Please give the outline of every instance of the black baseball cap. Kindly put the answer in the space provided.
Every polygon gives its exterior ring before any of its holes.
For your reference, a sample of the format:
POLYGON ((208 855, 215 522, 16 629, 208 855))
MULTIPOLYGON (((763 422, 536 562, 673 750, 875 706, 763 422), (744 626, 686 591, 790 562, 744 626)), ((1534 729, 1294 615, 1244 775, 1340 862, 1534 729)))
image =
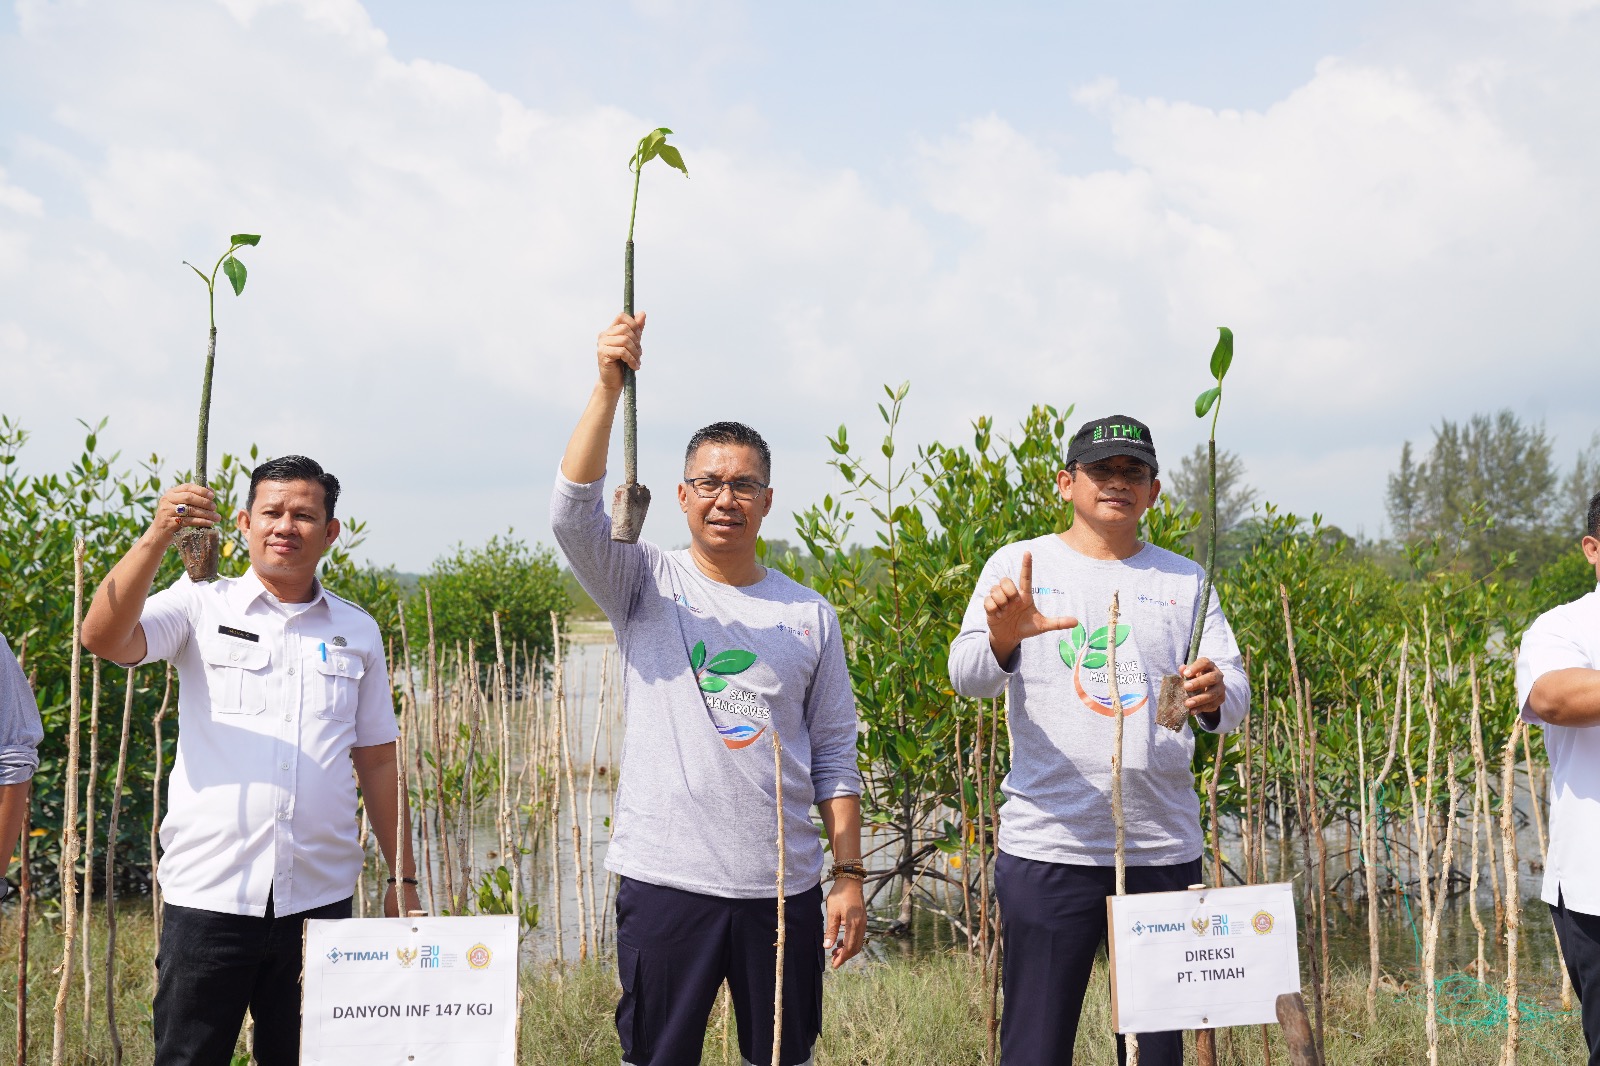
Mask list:
POLYGON ((1139 460, 1149 466, 1153 475, 1160 472, 1151 435, 1147 426, 1139 420, 1123 415, 1113 415, 1088 421, 1081 426, 1071 439, 1066 458, 1067 465, 1092 463, 1113 456, 1125 456, 1139 460))

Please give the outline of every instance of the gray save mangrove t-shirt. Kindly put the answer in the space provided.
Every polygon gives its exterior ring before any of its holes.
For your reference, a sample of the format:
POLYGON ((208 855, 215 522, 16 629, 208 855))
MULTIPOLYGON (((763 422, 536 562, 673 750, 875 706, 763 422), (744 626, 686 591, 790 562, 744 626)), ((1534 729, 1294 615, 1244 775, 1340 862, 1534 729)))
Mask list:
MULTIPOLYGON (((1188 725, 1177 734, 1156 723, 1155 704, 1162 676, 1178 672, 1185 661, 1204 570, 1186 558, 1148 544, 1128 560, 1096 560, 1080 554, 1054 534, 1004 546, 986 563, 950 651, 949 672, 955 691, 970 697, 997 697, 1010 688, 1011 769, 1004 780, 999 844, 1009 854, 1034 860, 1098 866, 1114 866, 1115 834, 1110 805, 1110 770, 1115 726, 1107 667, 1108 617, 1113 591, 1120 594, 1115 666, 1124 723, 1124 803, 1127 864, 1143 866, 1183 863, 1202 855, 1203 843, 1192 771, 1195 738, 1188 725), (1001 578, 1018 579, 1023 551, 1032 551, 1035 604, 1046 617, 1073 616, 1080 626, 1027 639, 1003 668, 990 649, 984 599, 1001 578)), ((1226 693, 1217 732, 1234 730, 1247 714, 1251 695, 1235 640, 1213 591, 1200 653, 1222 670, 1226 693)))
POLYGON ((735 587, 706 579, 684 550, 668 552, 646 542, 613 543, 602 481, 579 485, 558 474, 551 507, 553 532, 578 580, 607 615, 616 631, 622 664, 625 723, 619 791, 606 867, 621 876, 694 892, 732 898, 775 898, 777 863, 774 759, 770 731, 776 730, 782 746, 787 895, 808 890, 822 879, 822 846, 810 812, 816 802, 861 792, 857 762, 857 719, 837 617, 825 599, 771 568, 753 586, 735 587))

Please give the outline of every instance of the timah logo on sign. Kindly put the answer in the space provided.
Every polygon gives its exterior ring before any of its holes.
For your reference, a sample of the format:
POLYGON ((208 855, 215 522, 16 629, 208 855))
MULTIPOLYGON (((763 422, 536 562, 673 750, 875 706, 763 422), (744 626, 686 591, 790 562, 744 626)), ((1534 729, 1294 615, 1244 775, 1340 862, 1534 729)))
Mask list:
POLYGON ((328 952, 326 956, 331 963, 336 965, 341 962, 365 962, 388 961, 390 957, 389 951, 357 951, 341 950, 336 947, 328 952))
POLYGON ((1138 936, 1146 933, 1183 932, 1188 928, 1181 922, 1159 922, 1145 923, 1141 921, 1134 924, 1131 930, 1138 936))

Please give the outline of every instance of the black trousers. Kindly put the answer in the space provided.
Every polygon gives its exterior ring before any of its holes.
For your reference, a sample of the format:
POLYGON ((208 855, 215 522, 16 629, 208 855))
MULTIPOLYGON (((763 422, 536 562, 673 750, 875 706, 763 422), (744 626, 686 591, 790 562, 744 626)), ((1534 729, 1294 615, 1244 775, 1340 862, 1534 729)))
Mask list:
POLYGON ((1558 904, 1551 907, 1552 917, 1569 976, 1580 1002, 1583 1029, 1589 1051, 1588 1066, 1600 1066, 1600 916, 1571 911, 1565 906, 1564 898, 1558 895, 1558 904))
POLYGON ((255 1023, 253 1050, 257 1066, 294 1066, 298 1065, 301 1024, 301 977, 305 919, 351 918, 353 899, 348 899, 290 916, 275 917, 270 898, 265 917, 232 915, 165 904, 157 960, 158 981, 153 1013, 156 1066, 228 1066, 247 1008, 255 1023))
MULTIPOLYGON (((771 1061, 775 983, 776 899, 733 899, 692 893, 623 877, 617 895, 617 952, 622 993, 615 1017, 625 1063, 635 1066, 694 1066, 700 1062, 708 1020, 719 987, 725 979, 729 984, 741 1053, 746 1061, 765 1064, 771 1061)), ((821 1026, 824 918, 821 888, 786 897, 781 1066, 800 1066, 808 1061, 821 1026)))
MULTIPOLYGON (((1000 1034, 1001 1066, 1070 1066, 1080 1015, 1096 953, 1107 934, 1106 898, 1115 892, 1114 868, 1045 862, 1016 857, 1003 851, 997 856, 995 879, 1001 921, 1004 1004, 1000 1034)), ((1200 880, 1200 859, 1166 866, 1126 867, 1126 886, 1129 893, 1181 890, 1200 880)), ((1182 1031, 1139 1034, 1140 1066, 1182 1066, 1182 1031)), ((1116 1039, 1119 1064, 1124 1061, 1124 1042, 1120 1034, 1116 1039)))

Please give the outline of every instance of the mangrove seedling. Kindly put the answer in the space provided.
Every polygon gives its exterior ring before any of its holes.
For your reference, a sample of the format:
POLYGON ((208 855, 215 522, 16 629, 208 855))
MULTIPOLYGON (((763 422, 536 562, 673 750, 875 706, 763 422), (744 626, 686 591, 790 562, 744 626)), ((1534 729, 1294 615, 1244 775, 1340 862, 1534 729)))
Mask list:
MULTIPOLYGON (((634 544, 640 536, 650 500, 649 490, 637 481, 637 413, 635 372, 625 365, 623 407, 625 482, 615 490, 612 513, 612 540, 634 544)), ((658 158, 688 176, 686 166, 678 149, 666 143, 666 138, 673 131, 663 127, 652 131, 639 141, 628 163, 630 171, 634 174, 633 197, 625 256, 623 311, 631 317, 634 313, 634 228, 642 169, 651 159, 658 158)))
MULTIPOLYGON (((241 295, 247 279, 247 269, 235 254, 240 248, 258 245, 261 236, 254 234, 233 234, 227 251, 218 259, 209 275, 184 260, 208 288, 209 327, 208 344, 201 391, 193 481, 202 487, 207 485, 209 423, 217 333, 215 318, 215 298, 217 275, 223 272, 236 295, 241 295)), ((176 541, 186 572, 193 582, 211 581, 217 579, 220 548, 220 532, 217 528, 186 526, 178 535, 176 541)))
MULTIPOLYGON (((1216 427, 1220 409, 1223 381, 1233 359, 1233 335, 1229 327, 1219 327, 1219 339, 1210 358, 1210 371, 1216 384, 1202 392, 1195 400, 1195 412, 1199 419, 1211 415, 1208 455, 1207 541, 1204 576, 1192 626, 1186 664, 1191 665, 1198 660, 1214 581, 1217 537, 1217 492, 1216 427)), ((1180 731, 1188 716, 1183 678, 1178 675, 1167 675, 1162 679, 1157 702, 1157 721, 1173 731, 1180 731)))

